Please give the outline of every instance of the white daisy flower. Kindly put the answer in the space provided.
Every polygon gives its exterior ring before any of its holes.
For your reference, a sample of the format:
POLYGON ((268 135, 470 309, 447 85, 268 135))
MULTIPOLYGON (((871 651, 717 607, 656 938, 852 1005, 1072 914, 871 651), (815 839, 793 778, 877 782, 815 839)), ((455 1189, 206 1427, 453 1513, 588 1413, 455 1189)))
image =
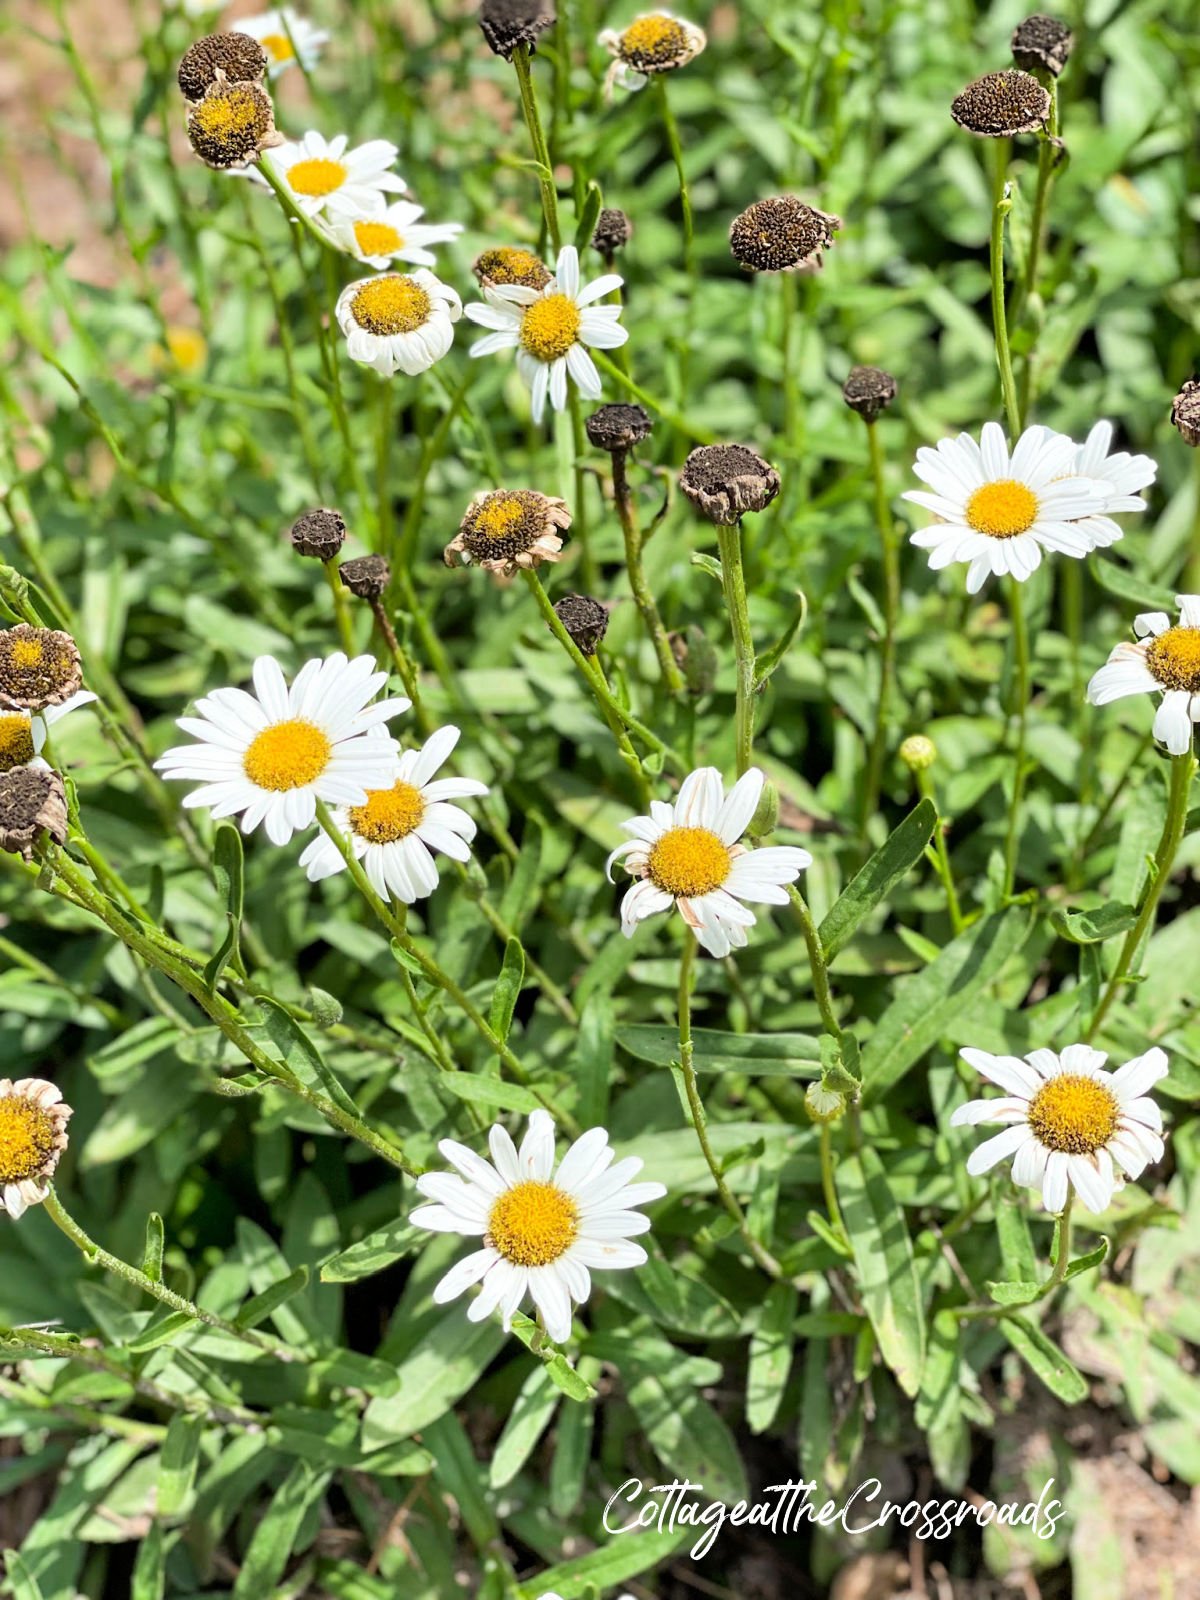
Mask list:
MULTIPOLYGON (((487 785, 472 779, 434 778, 459 741, 460 729, 449 725, 432 734, 421 750, 404 750, 400 755, 395 782, 386 789, 369 790, 364 805, 339 809, 334 816, 339 829, 349 840, 375 891, 383 899, 410 904, 433 893, 440 878, 431 851, 439 851, 461 862, 468 862, 477 824, 464 810, 448 801, 487 794, 487 785)), ((344 870, 345 860, 328 836, 321 834, 308 845, 299 859, 312 883, 344 870)))
POLYGON ((0 1077, 0 1210, 15 1220, 21 1217, 30 1205, 45 1201, 53 1175, 68 1143, 66 1124, 74 1112, 63 1100, 61 1091, 49 1081, 33 1078, 15 1080, 0 1077))
POLYGON ((387 785, 395 776, 398 748, 382 725, 412 705, 406 697, 395 697, 369 704, 388 679, 369 655, 348 660, 341 652, 305 663, 289 689, 279 664, 270 655, 256 659, 253 670, 254 695, 237 688, 220 688, 195 703, 200 716, 178 718, 178 726, 200 742, 169 749, 154 765, 167 777, 201 784, 183 799, 184 807, 207 807, 215 819, 242 814, 241 829, 247 834, 262 825, 273 844, 286 845, 294 833, 313 824, 318 799, 334 806, 366 805, 369 790, 387 785))
POLYGON ((1072 1187, 1090 1212, 1103 1212, 1127 1177, 1136 1180, 1148 1164, 1161 1160, 1164 1152, 1161 1111, 1145 1092, 1168 1072, 1167 1056, 1157 1046, 1111 1073, 1103 1070, 1107 1054, 1077 1043, 1057 1053, 1047 1049, 1034 1050, 1024 1058, 992 1055, 969 1047, 959 1052, 965 1061, 1006 1092, 1002 1098, 972 1100, 952 1113, 952 1126, 994 1122, 1009 1125, 975 1149, 966 1163, 969 1174, 982 1175, 1002 1160, 1013 1156, 1012 1180, 1020 1186, 1040 1187, 1046 1210, 1061 1214, 1072 1187))
POLYGON ((914 472, 933 491, 908 491, 901 497, 933 512, 939 521, 911 535, 912 544, 930 551, 929 566, 936 571, 958 561, 968 563, 966 591, 976 594, 989 574, 1009 573, 1022 582, 1041 564, 1043 549, 1081 558, 1102 542, 1087 521, 1105 512, 1114 496, 1108 483, 1076 475, 1077 446, 1067 437, 1040 426, 1026 428, 1010 457, 1002 427, 991 421, 984 425, 978 445, 968 434, 918 450, 914 472))
POLYGON ((403 193, 407 186, 402 178, 390 170, 398 154, 398 147, 386 140, 373 140, 353 149, 347 149, 348 137, 341 133, 328 142, 319 132, 309 131, 299 142, 285 142, 270 150, 263 158, 280 178, 300 211, 311 218, 323 213, 329 219, 354 218, 380 214, 385 208, 385 193, 403 193))
POLYGON ((1122 698, 1139 693, 1160 693, 1162 697, 1153 722, 1153 735, 1173 756, 1186 755, 1192 747, 1194 724, 1200 721, 1200 595, 1178 595, 1175 600, 1181 614, 1178 624, 1172 625, 1167 612, 1141 613, 1133 619, 1138 642, 1120 642, 1112 651, 1107 663, 1096 672, 1088 684, 1087 699, 1094 706, 1103 706, 1122 698))
POLYGON ((622 30, 606 29, 598 35, 598 41, 614 58, 605 80, 606 93, 610 93, 614 84, 633 90, 643 88, 651 76, 676 70, 686 65, 705 49, 707 39, 703 29, 689 21, 664 11, 639 15, 622 30))
POLYGON ((650 817, 635 817, 622 826, 635 837, 617 847, 608 858, 608 873, 617 860, 638 882, 626 892, 621 905, 622 932, 631 938, 641 920, 676 905, 703 948, 720 958, 747 944, 746 929, 757 921, 745 902, 785 905, 789 898, 786 888, 813 859, 807 851, 792 847, 768 847, 752 850, 739 842, 756 811, 765 781, 761 771, 751 767, 725 796, 720 773, 714 768, 701 768, 684 779, 674 804, 652 801, 650 817))
POLYGON ((424 224, 417 221, 423 214, 423 207, 403 199, 393 203, 377 214, 362 217, 341 219, 323 231, 340 248, 364 263, 380 269, 386 268, 393 260, 426 267, 433 267, 437 260, 427 246, 451 241, 463 231, 460 223, 424 224))
POLYGON ((235 21, 232 30, 252 36, 261 44, 269 59, 268 74, 272 80, 298 61, 307 72, 317 64, 323 47, 329 42, 329 33, 316 27, 289 6, 235 21))
POLYGON ((1113 433, 1112 423, 1102 420, 1093 426, 1084 444, 1077 446, 1073 476, 1105 484, 1110 492, 1102 514, 1079 518, 1074 525, 1092 539, 1096 548, 1108 547, 1122 537, 1123 530, 1112 518, 1114 513, 1146 510, 1147 504, 1140 491, 1154 483, 1158 465, 1146 455, 1131 456, 1127 451, 1108 455, 1113 433))
POLYGON ((97 699, 94 693, 80 690, 59 705, 46 707, 37 712, 0 710, 0 774, 25 765, 44 768, 48 765, 40 756, 47 740, 48 730, 76 709, 97 699))
POLYGON ((350 358, 371 367, 382 377, 390 377, 398 370, 410 376, 426 371, 452 347, 454 323, 461 317, 462 307, 458 293, 422 266, 410 274, 384 273, 348 284, 338 298, 335 315, 345 337, 350 358))
POLYGON ((580 1306, 590 1297, 590 1270, 637 1267, 648 1259, 645 1250, 631 1239, 651 1228, 650 1219, 635 1209, 665 1196, 663 1184, 633 1181, 644 1163, 633 1156, 616 1162, 605 1128, 591 1128, 572 1144, 555 1172, 554 1122, 548 1112, 533 1111, 519 1153, 504 1128, 496 1124, 489 1133, 490 1162, 454 1140, 442 1140, 438 1147, 460 1176, 428 1172, 417 1179, 417 1190, 431 1202, 412 1213, 410 1222, 426 1229, 482 1238, 482 1248, 463 1259, 444 1276, 432 1292, 435 1304, 448 1303, 476 1283, 483 1286, 466 1313, 478 1323, 499 1307, 506 1330, 528 1291, 551 1338, 560 1345, 571 1337, 572 1302, 580 1306))
POLYGON ((565 246, 559 253, 554 277, 540 291, 522 284, 494 284, 483 287, 485 301, 467 305, 467 318, 492 331, 471 346, 472 357, 515 348, 518 368, 531 390, 532 416, 536 424, 542 419, 548 394, 552 407, 561 412, 567 404, 567 379, 573 379, 584 398, 599 399, 602 391, 599 375, 586 347, 609 349, 625 344, 629 332, 619 324, 620 305, 595 303, 624 283, 618 274, 606 274, 581 287, 578 254, 574 246, 565 246))

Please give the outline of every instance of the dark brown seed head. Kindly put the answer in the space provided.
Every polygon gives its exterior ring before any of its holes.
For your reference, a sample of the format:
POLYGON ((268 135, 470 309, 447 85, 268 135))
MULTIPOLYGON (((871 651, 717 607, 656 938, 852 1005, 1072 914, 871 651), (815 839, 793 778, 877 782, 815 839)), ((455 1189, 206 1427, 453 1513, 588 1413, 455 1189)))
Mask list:
POLYGON ((652 422, 648 413, 639 404, 613 403, 602 406, 585 419, 586 432, 591 445, 611 453, 627 451, 648 437, 652 429, 652 422))
POLYGON ((330 508, 315 508, 304 513, 295 522, 290 531, 290 541, 299 554, 327 562, 340 553, 346 537, 346 524, 340 512, 330 508))
POLYGON ((566 631, 583 655, 588 656, 594 655, 605 634, 609 621, 609 607, 594 598, 577 594, 569 594, 558 601, 553 608, 556 615, 566 631))
POLYGON ((389 585, 391 577, 391 569, 386 559, 379 555, 369 555, 340 563, 338 573, 343 584, 353 595, 368 601, 374 601, 381 598, 389 585))
POLYGON ((180 90, 189 102, 198 102, 221 73, 229 82, 262 82, 268 67, 268 57, 261 44, 247 34, 234 31, 214 34, 200 39, 191 45, 181 59, 177 72, 177 79, 180 90))
POLYGON ((1043 127, 1049 114, 1050 103, 1048 91, 1029 73, 1013 68, 988 74, 969 84, 953 101, 951 111, 954 121, 968 131, 980 137, 1001 137, 1034 132, 1043 127))
POLYGON ((1193 378, 1186 381, 1172 403, 1170 418, 1186 443, 1193 447, 1200 446, 1200 379, 1193 378))
POLYGON ((43 829, 58 845, 66 842, 68 818, 63 781, 59 774, 47 768, 21 767, 0 775, 0 850, 21 855, 27 860, 31 860, 33 846, 43 829))
POLYGON ((868 366, 854 366, 845 381, 842 392, 845 403, 866 421, 871 422, 892 403, 897 393, 897 380, 882 369, 868 366))
POLYGON ((473 271, 482 287, 517 284, 541 291, 551 280, 552 274, 547 266, 531 251, 522 247, 502 246, 482 251, 473 264, 473 271))
POLYGON ((486 41, 493 52, 510 62, 517 46, 524 44, 533 52, 540 34, 556 22, 555 0, 483 0, 479 14, 479 24, 486 41))
POLYGON ((730 228, 730 245, 733 256, 745 269, 764 272, 791 271, 820 264, 821 252, 831 245, 835 233, 841 226, 840 219, 809 206, 793 195, 780 195, 756 201, 735 218, 730 228))
POLYGON ((35 712, 64 703, 82 688, 81 656, 74 640, 64 632, 21 624, 0 631, 0 710, 35 712))
POLYGON ((258 158, 262 151, 280 142, 274 126, 273 104, 267 92, 257 83, 232 83, 219 79, 209 86, 200 100, 189 106, 187 122, 188 137, 194 151, 209 167, 219 170, 243 167, 258 158))
POLYGON ((1058 77, 1071 54, 1074 42, 1073 34, 1067 25, 1059 19, 1042 14, 1034 14, 1018 24, 1011 37, 1011 50, 1018 67, 1030 72, 1041 68, 1058 77))
POLYGON ((680 488, 700 514, 716 525, 732 526, 745 514, 762 510, 775 498, 780 488, 779 473, 752 449, 739 443, 696 447, 688 456, 679 478, 680 488))
POLYGON ((610 258, 628 243, 632 235, 633 225, 629 218, 622 210, 614 208, 604 208, 599 212, 591 243, 593 248, 606 258, 610 258))

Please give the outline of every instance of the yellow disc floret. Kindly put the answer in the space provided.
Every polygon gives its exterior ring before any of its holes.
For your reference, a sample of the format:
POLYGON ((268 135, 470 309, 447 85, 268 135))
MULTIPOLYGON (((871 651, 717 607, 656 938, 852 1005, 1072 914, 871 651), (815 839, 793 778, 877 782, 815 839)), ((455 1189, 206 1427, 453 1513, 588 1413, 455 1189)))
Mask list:
POLYGON ((56 1148, 58 1121, 49 1111, 33 1101, 18 1095, 0 1097, 0 1187, 32 1179, 42 1172, 56 1148))
POLYGON ((1146 653, 1147 666, 1162 685, 1168 689, 1200 693, 1200 627, 1176 626, 1155 637, 1149 644, 1146 653))
POLYGON ((368 281, 353 296, 350 307, 355 321, 363 329, 378 336, 388 336, 412 332, 423 326, 430 316, 432 305, 429 295, 413 278, 401 275, 385 275, 368 281))
POLYGON ((523 1267, 546 1266, 561 1257, 574 1241, 578 1232, 578 1209, 572 1197, 552 1184, 529 1180, 518 1184, 501 1195, 493 1204, 489 1216, 486 1240, 507 1260, 523 1267))
POLYGON ((526 514, 526 509, 521 499, 515 495, 502 493, 489 496, 479 507, 473 519, 473 532, 488 539, 503 539, 512 535, 520 525, 526 514))
POLYGON ((221 169, 244 165, 274 140, 273 108, 270 96, 255 82, 230 82, 219 79, 209 86, 202 100, 192 106, 188 115, 188 136, 194 150, 210 166, 221 169))
POLYGON ((410 783, 398 781, 390 789, 369 790, 366 804, 350 810, 350 822, 355 833, 372 844, 386 844, 404 838, 419 826, 425 811, 425 803, 419 789, 410 783))
POLYGON ((965 519, 971 528, 990 537, 1002 539, 1014 537, 1028 531, 1038 516, 1039 503, 1035 494, 1026 485, 1008 478, 989 483, 974 491, 967 502, 965 519))
POLYGON ((349 174, 346 166, 341 162, 326 158, 310 158, 295 163, 287 173, 287 183, 294 192, 309 198, 323 198, 336 191, 344 184, 349 174))
POLYGON ((294 58, 294 51, 291 40, 285 33, 273 33, 263 36, 259 41, 263 48, 276 64, 281 64, 294 58))
POLYGON ((404 247, 404 241, 398 230, 384 222, 368 220, 354 222, 353 231, 359 253, 365 257, 390 255, 404 247))
POLYGON ((675 61, 680 55, 687 55, 689 47, 686 31, 677 19, 663 14, 650 14, 636 19, 620 36, 620 52, 623 59, 640 70, 652 69, 675 61))
POLYGON ((538 361, 550 363, 564 356, 577 340, 581 322, 580 312, 574 301, 563 293, 552 293, 532 303, 525 309, 520 330, 520 341, 523 348, 538 361))
POLYGON ((1028 1110, 1028 1123, 1041 1144, 1052 1150, 1078 1154, 1091 1154, 1105 1146, 1117 1131, 1120 1114, 1120 1105, 1114 1093, 1102 1083, 1085 1075, 1065 1073, 1049 1078, 1034 1096, 1028 1110))
POLYGON ((732 862, 730 850, 715 833, 708 829, 696 827, 676 827, 663 834, 650 849, 646 873, 656 886, 677 898, 692 898, 709 893, 721 886, 728 876, 732 862))
POLYGON ((0 772, 6 772, 29 763, 35 755, 30 717, 20 713, 12 714, 0 713, 0 772))
POLYGON ((292 719, 269 726, 256 736, 246 751, 243 761, 246 776, 260 788, 275 792, 289 791, 311 783, 326 769, 332 752, 332 745, 326 734, 314 724, 302 719, 292 719))

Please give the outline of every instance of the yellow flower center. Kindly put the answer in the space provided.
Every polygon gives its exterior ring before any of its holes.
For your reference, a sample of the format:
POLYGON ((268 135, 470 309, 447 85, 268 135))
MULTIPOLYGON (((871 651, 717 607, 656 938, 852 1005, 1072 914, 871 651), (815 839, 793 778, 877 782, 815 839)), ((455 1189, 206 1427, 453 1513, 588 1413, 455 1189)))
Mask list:
POLYGON ((1120 1105, 1115 1095, 1101 1083, 1087 1076, 1067 1073, 1050 1078, 1037 1092, 1030 1103, 1027 1120, 1038 1140, 1049 1149, 1077 1154, 1090 1154, 1105 1146, 1117 1130, 1120 1114, 1120 1105))
POLYGON ((676 827, 663 834, 650 849, 647 868, 650 879, 656 886, 677 898, 692 898, 712 892, 723 884, 729 873, 732 861, 729 849, 714 832, 706 828, 676 827))
POLYGON ((364 256, 390 255, 403 247, 404 241, 399 232, 389 224, 376 221, 358 221, 353 224, 354 236, 360 253, 364 256))
POLYGON ((990 537, 1002 539, 1010 538, 1027 532, 1037 517, 1039 505, 1036 495, 1023 484, 1011 479, 990 482, 974 491, 967 502, 966 519, 971 528, 990 537))
POLYGON ((166 342, 169 353, 177 366, 186 373, 195 372, 203 366, 207 358, 207 344, 202 334, 196 330, 182 325, 171 325, 166 332, 166 342))
POLYGON ((511 535, 520 525, 525 515, 525 508, 520 499, 514 495, 496 494, 483 501, 474 515, 472 532, 489 539, 502 539, 511 535))
POLYGON ((581 322, 580 313, 574 301, 563 293, 553 293, 534 302, 525 309, 520 330, 520 341, 525 350, 537 360, 548 363, 563 357, 576 342, 581 322))
POLYGON ((13 640, 10 651, 10 662, 15 668, 23 670, 35 669, 42 664, 45 652, 42 640, 26 637, 13 640))
POLYGON ((552 276, 543 262, 529 250, 520 247, 500 246, 485 251, 476 259, 475 270, 482 280, 494 283, 508 284, 515 283, 538 289, 544 288, 552 276))
POLYGON ((223 92, 209 95, 198 105, 192 115, 192 124, 217 147, 224 143, 240 142, 241 137, 260 126, 263 115, 262 102, 246 85, 225 85, 223 92))
POLYGON ((398 780, 391 789, 368 791, 367 804, 351 809, 350 820, 354 832, 372 844, 386 844, 404 838, 419 826, 425 811, 425 802, 419 789, 408 783, 398 780))
POLYGON ((287 183, 294 192, 309 198, 322 198, 338 190, 348 178, 348 169, 342 162, 325 158, 310 158, 295 163, 287 173, 287 183))
POLYGON ((292 719, 269 726, 258 734, 245 752, 243 763, 246 776, 260 788, 276 792, 291 791, 312 782, 325 770, 332 752, 332 745, 325 733, 313 723, 302 719, 292 719))
POLYGON ((637 18, 620 36, 620 49, 622 57, 634 66, 645 68, 669 62, 687 50, 687 38, 684 28, 677 19, 659 13, 637 18))
POLYGON ((378 336, 387 336, 413 332, 424 325, 431 313, 432 304, 428 293, 410 277, 399 275, 375 277, 358 290, 351 301, 351 312, 359 326, 378 336))
POLYGON ((1146 661, 1151 672, 1166 688, 1200 693, 1200 627, 1176 626, 1153 639, 1147 648, 1146 661))
POLYGON ((0 772, 6 772, 29 763, 35 755, 30 718, 21 714, 0 714, 0 772))
POLYGON ((573 1198, 554 1185, 530 1180, 518 1184, 501 1195, 494 1203, 489 1214, 487 1241, 508 1261, 524 1267, 546 1266, 561 1257, 574 1241, 578 1231, 578 1210, 573 1198))
POLYGON ((287 35, 282 33, 274 33, 263 36, 259 41, 264 49, 274 62, 281 63, 294 59, 294 52, 291 41, 287 35))
POLYGON ((13 1184, 38 1176, 55 1149, 56 1121, 49 1111, 37 1104, 20 1096, 10 1095, 0 1099, 0 1185, 13 1184))

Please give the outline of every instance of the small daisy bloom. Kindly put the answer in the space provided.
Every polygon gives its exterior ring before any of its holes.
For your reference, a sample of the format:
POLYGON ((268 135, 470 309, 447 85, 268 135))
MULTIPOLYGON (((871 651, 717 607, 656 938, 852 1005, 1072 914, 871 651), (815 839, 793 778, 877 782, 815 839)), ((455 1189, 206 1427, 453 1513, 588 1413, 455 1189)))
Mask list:
MULTIPOLYGON (((334 816, 339 830, 350 839, 356 858, 363 862, 369 881, 382 899, 410 904, 433 893, 440 879, 431 851, 439 851, 464 864, 470 857, 470 843, 477 830, 473 818, 449 801, 487 794, 487 785, 472 779, 434 778, 459 741, 460 729, 449 725, 432 734, 421 750, 404 750, 400 755, 395 782, 385 789, 369 790, 364 805, 339 809, 334 816)), ((345 869, 345 859, 324 833, 309 843, 299 860, 311 882, 319 881, 345 869)))
POLYGON ((353 360, 372 367, 381 377, 390 377, 398 370, 412 377, 426 370, 447 353, 453 342, 453 326, 461 317, 462 307, 458 293, 422 266, 410 274, 384 273, 348 284, 337 300, 335 316, 347 340, 347 351, 353 360))
POLYGON ((740 841, 756 812, 764 784, 763 772, 751 767, 726 796, 718 770, 702 767, 683 781, 674 805, 652 801, 650 817, 636 817, 622 825, 634 837, 617 847, 608 858, 608 874, 618 859, 629 874, 639 880, 626 892, 621 905, 622 933, 631 938, 641 920, 676 905, 702 948, 720 958, 748 943, 746 930, 757 918, 744 901, 783 905, 789 898, 786 888, 813 859, 807 851, 792 847, 767 847, 750 851, 740 841))
POLYGON ((14 1081, 0 1078, 0 1208, 16 1220, 32 1205, 45 1201, 51 1179, 68 1142, 66 1124, 73 1114, 56 1085, 34 1077, 14 1081))
POLYGON ((605 80, 606 92, 610 93, 615 84, 635 90, 644 86, 651 76, 676 70, 690 63, 706 47, 706 36, 701 27, 665 11, 639 15, 622 30, 607 29, 601 32, 598 41, 614 58, 605 80))
POLYGON ((1106 548, 1121 538, 1124 530, 1112 519, 1113 513, 1143 511, 1148 506, 1140 492, 1155 481, 1157 466, 1153 458, 1143 455, 1132 456, 1127 452, 1108 453, 1113 434, 1112 424, 1103 419, 1093 426, 1084 444, 1077 447, 1073 476, 1106 485, 1110 493, 1102 513, 1075 520, 1075 527, 1091 538, 1096 548, 1106 548))
POLYGON ((316 65, 322 49, 331 36, 290 8, 286 7, 239 20, 233 25, 234 31, 249 35, 260 43, 269 58, 269 77, 274 78, 298 61, 306 72, 316 65))
POLYGON ((1041 1048, 1024 1057, 996 1056, 969 1047, 959 1052, 964 1060, 1005 1092, 1002 1097, 970 1101, 953 1112, 950 1124, 960 1126, 991 1122, 1008 1125, 975 1149, 966 1163, 969 1174, 981 1175, 1006 1158, 1013 1157, 1012 1178, 1019 1186, 1040 1188, 1047 1212, 1062 1213, 1072 1188, 1090 1213, 1104 1212, 1126 1177, 1136 1180, 1148 1164, 1161 1160, 1164 1150, 1161 1113, 1146 1091, 1168 1072, 1167 1056, 1157 1046, 1112 1072, 1104 1071, 1107 1055, 1084 1044, 1073 1044, 1059 1053, 1041 1048))
POLYGON ((220 688, 195 703, 200 716, 179 718, 177 726, 200 742, 170 749, 154 764, 166 777, 200 783, 182 802, 186 808, 205 806, 216 819, 242 814, 241 829, 247 834, 262 825, 273 844, 286 845, 294 833, 313 825, 318 800, 337 806, 365 806, 369 790, 386 786, 395 776, 398 748, 382 725, 411 706, 409 699, 397 697, 370 703, 388 679, 369 655, 348 660, 341 652, 305 663, 290 688, 279 665, 270 655, 257 658, 253 670, 254 694, 238 688, 220 688))
POLYGON ((355 218, 380 214, 385 208, 385 193, 402 194, 407 186, 402 178, 390 170, 399 150, 386 140, 373 140, 353 149, 348 149, 348 136, 340 134, 328 142, 319 132, 307 132, 299 142, 283 142, 265 157, 290 193, 298 209, 311 218, 321 214, 330 219, 355 218))
POLYGON ((463 231, 460 223, 422 224, 417 221, 423 214, 422 206, 401 199, 376 215, 340 220, 328 230, 328 236, 337 246, 364 263, 379 269, 386 268, 393 260, 430 268, 436 264, 436 258, 427 246, 450 242, 463 231))
POLYGON ((1043 549, 1082 559, 1100 542, 1086 520, 1103 514, 1114 497, 1109 483, 1076 474, 1077 446, 1067 437, 1040 426, 1027 427, 1010 455, 1002 428, 992 421, 984 425, 978 445, 967 433, 918 451, 914 472, 930 489, 907 492, 901 497, 933 513, 938 521, 912 535, 911 543, 930 552, 929 566, 936 571, 956 562, 968 563, 967 592, 977 593, 989 574, 1009 574, 1023 582, 1040 566, 1043 549))
POLYGON ((1192 748, 1194 724, 1200 721, 1200 595, 1180 595, 1175 598, 1181 616, 1174 626, 1165 612, 1139 614, 1133 621, 1137 642, 1121 642, 1113 650, 1107 663, 1096 672, 1088 684, 1087 699, 1094 706, 1103 706, 1130 695, 1158 692, 1162 697, 1153 722, 1153 735, 1174 756, 1186 755, 1192 748))
POLYGON ((551 1338, 560 1345, 571 1337, 572 1302, 580 1306, 590 1297, 590 1270, 630 1268, 644 1264, 647 1252, 632 1239, 650 1228, 650 1219, 635 1208, 663 1198, 667 1190, 657 1182, 633 1183, 644 1163, 633 1156, 616 1162, 605 1128, 591 1128, 572 1144, 555 1172, 554 1122, 547 1111, 533 1111, 519 1152, 503 1127, 495 1125, 489 1135, 491 1162, 453 1140, 442 1140, 438 1148, 459 1174, 427 1173, 417 1179, 417 1190, 432 1203, 418 1208, 409 1218, 416 1227, 480 1238, 483 1246, 450 1269, 433 1290, 434 1303, 448 1303, 474 1284, 483 1285, 467 1312, 470 1321, 482 1321, 499 1307, 506 1328, 528 1292, 551 1338))
POLYGON ((87 691, 79 691, 61 705, 47 707, 39 713, 0 711, 0 773, 30 764, 44 769, 48 764, 40 757, 48 736, 48 730, 76 709, 97 699, 96 695, 87 691))
POLYGON ((629 332, 619 325, 620 305, 595 303, 624 283, 618 274, 605 274, 581 286, 578 255, 574 246, 565 246, 559 253, 554 278, 540 290, 519 283, 485 285, 485 301, 467 305, 467 318, 492 331, 472 345, 470 354, 474 357, 516 348, 518 369, 530 388, 533 421, 540 424, 548 396, 555 411, 566 407, 568 374, 586 399, 598 399, 602 392, 599 375, 586 347, 609 349, 625 344, 629 332))

